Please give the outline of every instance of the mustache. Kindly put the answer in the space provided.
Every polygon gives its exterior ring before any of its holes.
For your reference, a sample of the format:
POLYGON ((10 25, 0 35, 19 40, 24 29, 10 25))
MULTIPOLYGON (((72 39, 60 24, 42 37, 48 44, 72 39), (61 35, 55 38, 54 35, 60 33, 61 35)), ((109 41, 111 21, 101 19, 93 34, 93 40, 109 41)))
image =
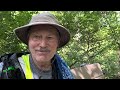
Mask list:
POLYGON ((47 48, 39 48, 41 49, 37 49, 36 51, 43 52, 49 52, 51 51, 47 48))

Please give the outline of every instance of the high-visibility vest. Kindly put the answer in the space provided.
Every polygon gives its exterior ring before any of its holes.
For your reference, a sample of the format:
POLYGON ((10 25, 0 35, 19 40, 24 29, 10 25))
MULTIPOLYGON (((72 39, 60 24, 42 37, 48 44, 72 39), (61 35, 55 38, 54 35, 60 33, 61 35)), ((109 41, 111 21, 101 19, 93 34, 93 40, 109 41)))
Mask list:
POLYGON ((32 71, 30 67, 30 63, 29 54, 25 54, 27 55, 22 55, 22 58, 24 62, 25 67, 24 65, 25 69, 24 67, 25 71, 25 75, 26 79, 33 79, 33 75, 32 71))

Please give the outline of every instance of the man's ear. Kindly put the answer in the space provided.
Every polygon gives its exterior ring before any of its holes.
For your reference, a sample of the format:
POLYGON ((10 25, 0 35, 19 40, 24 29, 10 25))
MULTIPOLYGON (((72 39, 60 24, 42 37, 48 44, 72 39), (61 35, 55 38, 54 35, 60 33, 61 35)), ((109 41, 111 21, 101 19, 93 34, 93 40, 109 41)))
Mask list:
POLYGON ((29 47, 29 45, 27 45, 27 51, 30 52, 29 47))
POLYGON ((59 46, 58 44, 57 51, 61 50, 60 49, 59 46))
POLYGON ((59 42, 58 42, 56 50, 57 49, 59 48, 59 42))

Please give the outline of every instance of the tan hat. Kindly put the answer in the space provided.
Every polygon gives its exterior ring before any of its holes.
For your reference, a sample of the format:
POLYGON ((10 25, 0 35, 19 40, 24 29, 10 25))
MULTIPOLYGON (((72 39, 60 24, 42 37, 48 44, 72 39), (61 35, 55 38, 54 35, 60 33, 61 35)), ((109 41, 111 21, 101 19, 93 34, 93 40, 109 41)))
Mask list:
POLYGON ((29 24, 19 27, 13 30, 15 30, 15 33, 20 40, 24 43, 27 44, 28 42, 27 38, 28 34, 27 36, 28 32, 28 28, 31 26, 37 25, 41 25, 46 24, 47 25, 51 25, 57 28, 58 31, 60 35, 60 41, 59 48, 63 47, 65 45, 69 42, 70 38, 70 33, 69 32, 64 26, 60 25, 56 18, 51 14, 48 12, 43 12, 45 13, 38 14, 32 17, 31 22, 30 20, 29 24))

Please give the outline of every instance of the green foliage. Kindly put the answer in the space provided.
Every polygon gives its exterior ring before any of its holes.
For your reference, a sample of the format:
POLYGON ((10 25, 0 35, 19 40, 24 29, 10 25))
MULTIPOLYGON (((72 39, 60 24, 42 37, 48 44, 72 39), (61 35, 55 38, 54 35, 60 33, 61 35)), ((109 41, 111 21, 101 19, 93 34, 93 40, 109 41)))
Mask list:
POLYGON ((18 52, 26 50, 26 48, 25 48, 26 46, 22 47, 21 45, 21 41, 19 41, 15 35, 14 31, 13 30, 18 27, 28 23, 31 18, 31 16, 35 13, 37 12, 33 12, 19 11, 1 11, 0 14, 0 21, 1 19, 0 26, 0 38, 1 36, 0 41, 0 54, 2 54, 14 52, 18 52))
MULTIPOLYGON (((66 21, 68 20, 61 21, 62 23, 66 22, 66 23, 72 23, 67 27, 71 30, 72 38, 69 44, 70 45, 68 45, 60 51, 59 52, 64 58, 68 64, 71 68, 78 67, 83 63, 96 63, 96 62, 100 63, 103 68, 104 65, 103 71, 106 71, 105 78, 115 78, 119 70, 119 67, 118 62, 119 58, 116 52, 114 52, 113 53, 115 47, 117 51, 118 49, 118 44, 114 43, 114 41, 119 41, 119 34, 120 30, 117 28, 119 28, 118 21, 115 19, 117 18, 115 14, 117 13, 115 12, 103 12, 97 11, 89 12, 91 11, 86 11, 84 12, 71 12, 71 15, 70 12, 65 12, 66 17, 69 18, 67 17, 71 16, 71 20, 70 18, 69 22, 66 21), (110 24, 114 26, 114 28, 111 33, 111 29, 110 24), (102 16, 106 16, 107 18, 107 19, 104 17, 102 16), (108 53, 110 52, 113 52, 112 54, 108 53), (108 20, 107 22, 106 24, 106 20, 108 20), (72 22, 73 20, 74 22, 74 23, 72 22), (76 21, 77 23, 77 24, 75 23, 76 21), (107 56, 107 57, 104 56, 108 55, 107 56), (77 19, 78 18, 80 19, 77 19)), ((61 16, 63 17, 65 16, 61 16)), ((60 20, 62 20, 61 18, 60 20)))

